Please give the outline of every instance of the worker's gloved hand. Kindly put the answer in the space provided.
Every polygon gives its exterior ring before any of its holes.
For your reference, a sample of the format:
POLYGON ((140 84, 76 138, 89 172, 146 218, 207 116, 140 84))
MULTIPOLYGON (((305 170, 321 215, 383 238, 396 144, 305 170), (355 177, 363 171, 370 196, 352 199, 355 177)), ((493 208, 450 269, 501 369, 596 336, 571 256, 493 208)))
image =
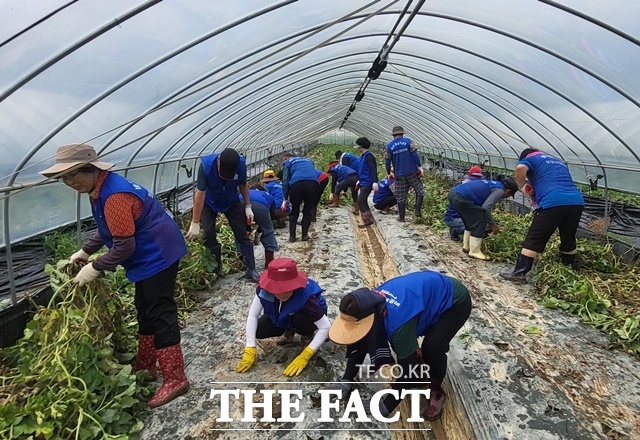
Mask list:
POLYGON ((87 264, 82 268, 73 280, 76 283, 80 286, 83 286, 88 283, 97 278, 100 272, 94 269, 92 264, 87 264))
POLYGON ((69 259, 71 263, 72 262, 78 261, 86 264, 90 255, 81 249, 74 254, 73 253, 69 259))
POLYGON ((187 238, 192 239, 197 238, 200 234, 200 224, 198 223, 193 223, 193 221, 190 225, 189 229, 186 236, 187 238))
POLYGON ((490 229, 492 233, 496 234, 500 232, 500 229, 498 225, 496 224, 492 225, 490 225, 490 229))
POLYGON ((379 188, 379 186, 377 182, 374 182, 372 186, 373 192, 376 193, 378 192, 379 188))
POLYGON ((524 183, 526 184, 522 187, 522 190, 525 194, 530 195, 530 196, 534 194, 534 189, 532 185, 528 183, 524 183))
POLYGON ((360 186, 360 182, 358 181, 357 180, 355 187, 356 192, 358 189, 359 191, 360 186))
POLYGON ((311 358, 315 353, 311 348, 307 346, 300 355, 297 356, 287 367, 284 371, 283 374, 290 377, 294 376, 298 376, 304 369, 308 364, 311 358))
POLYGON ((422 177, 423 175, 423 169, 422 167, 418 167, 418 171, 417 171, 419 176, 422 177))
POLYGON ((246 217, 251 221, 248 223, 253 223, 254 218, 254 214, 252 210, 251 205, 245 205, 245 213, 246 217))
POLYGON ((245 347, 244 352, 242 358, 234 370, 239 373, 243 373, 246 372, 254 365, 256 357, 256 347, 245 347))
POLYGON ((288 206, 288 202, 287 200, 283 200, 281 207, 280 206, 281 211, 285 211, 286 212, 288 206))

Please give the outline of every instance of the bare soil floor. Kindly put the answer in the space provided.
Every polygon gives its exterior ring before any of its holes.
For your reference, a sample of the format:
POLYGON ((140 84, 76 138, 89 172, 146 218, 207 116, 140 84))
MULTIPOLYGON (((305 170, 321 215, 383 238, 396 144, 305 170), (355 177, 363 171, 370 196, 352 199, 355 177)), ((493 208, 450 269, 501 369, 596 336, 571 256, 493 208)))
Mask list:
MULTIPOLYGON (((276 255, 295 258, 302 269, 325 289, 330 321, 335 318, 341 296, 362 285, 373 287, 388 278, 418 270, 437 270, 461 280, 471 292, 475 305, 469 320, 452 343, 449 359, 447 388, 449 395, 443 419, 430 426, 355 422, 355 417, 345 421, 320 423, 320 400, 317 390, 340 378, 345 364, 344 348, 327 341, 298 378, 283 377, 282 370, 302 351, 298 337, 289 346, 277 346, 276 339, 259 341, 257 362, 248 373, 240 374, 233 371, 244 350, 246 317, 256 286, 234 274, 223 279, 202 295, 202 301, 182 332, 187 374, 193 384, 190 393, 163 407, 153 410, 146 423, 142 439, 236 439, 241 437, 279 439, 386 439, 390 438, 485 439, 567 439, 640 438, 640 361, 628 354, 607 349, 607 336, 563 312, 538 306, 529 288, 503 282, 497 274, 510 268, 503 265, 473 260, 462 252, 459 244, 450 241, 444 233, 435 233, 420 225, 396 222, 395 216, 375 214, 377 225, 359 230, 348 206, 335 209, 322 209, 308 242, 287 243, 288 229, 276 230, 281 249, 276 255), (235 422, 219 424, 220 398, 210 399, 211 390, 303 390, 299 408, 305 419, 296 423, 239 421, 244 415, 244 404, 231 397, 230 414, 235 422)), ((358 389, 365 398, 386 385, 378 382, 358 383, 358 389)), ((282 410, 276 394, 272 416, 278 418, 282 410)), ((264 264, 262 246, 255 247, 258 266, 264 264)), ((407 403, 400 410, 408 414, 407 403)))

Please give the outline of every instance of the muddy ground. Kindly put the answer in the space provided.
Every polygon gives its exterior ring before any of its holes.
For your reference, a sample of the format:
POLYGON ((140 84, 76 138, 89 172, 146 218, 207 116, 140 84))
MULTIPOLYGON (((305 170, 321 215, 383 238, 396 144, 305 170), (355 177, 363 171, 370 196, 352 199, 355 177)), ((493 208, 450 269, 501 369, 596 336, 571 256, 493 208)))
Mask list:
MULTIPOLYGON (((630 355, 607 348, 607 336, 581 323, 577 317, 539 306, 529 288, 503 282, 497 274, 510 268, 500 264, 473 260, 461 251, 460 244, 449 241, 446 233, 436 233, 421 225, 396 222, 395 216, 375 214, 377 226, 359 231, 349 207, 334 209, 322 209, 308 242, 287 243, 287 229, 276 230, 281 249, 276 255, 294 257, 302 268, 325 289, 330 321, 334 319, 341 296, 362 285, 374 286, 391 277, 419 270, 437 270, 461 280, 469 289, 475 304, 470 318, 452 344, 449 359, 449 397, 442 421, 430 426, 393 424, 345 422, 319 423, 320 405, 317 389, 340 377, 345 364, 344 348, 327 341, 298 378, 286 378, 281 371, 303 350, 297 338, 289 346, 277 346, 276 339, 259 341, 257 362, 247 374, 235 373, 234 368, 243 353, 246 316, 256 286, 234 275, 221 279, 209 292, 201 293, 202 301, 182 332, 187 374, 193 384, 190 393, 152 412, 146 423, 142 439, 234 439, 238 438, 327 439, 449 438, 454 439, 569 439, 640 438, 640 362, 630 355), (244 407, 231 398, 231 423, 217 423, 221 401, 209 398, 212 389, 302 389, 300 408, 306 415, 301 423, 241 422, 244 407)), ((380 382, 359 383, 358 390, 366 397, 385 386, 380 382)), ((257 265, 264 264, 262 246, 256 247, 257 265)), ((276 399, 273 416, 278 418, 280 407, 276 399)))

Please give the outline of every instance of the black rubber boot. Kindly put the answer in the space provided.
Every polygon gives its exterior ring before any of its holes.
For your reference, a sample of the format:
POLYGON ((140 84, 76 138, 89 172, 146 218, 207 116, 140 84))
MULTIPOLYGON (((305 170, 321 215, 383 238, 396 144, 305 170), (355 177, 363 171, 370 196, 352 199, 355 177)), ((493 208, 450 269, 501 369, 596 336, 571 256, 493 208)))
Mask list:
POLYGON ((253 282, 258 283, 259 279, 259 275, 256 270, 254 252, 253 245, 251 242, 240 245, 241 252, 244 258, 245 263, 247 268, 244 277, 252 281, 253 282))
POLYGON ((534 258, 530 257, 520 254, 516 263, 514 270, 510 273, 505 273, 501 274, 501 277, 512 282, 522 284, 526 283, 526 274, 532 269, 534 258))
POLYGON ((461 236, 464 232, 464 228, 450 228, 450 239, 454 241, 459 242, 461 241, 460 234, 461 236))
POLYGON ((576 254, 571 254, 561 253, 561 261, 563 265, 568 266, 575 268, 576 258, 576 254))
POLYGON ((418 217, 422 217, 422 212, 423 196, 418 196, 416 197, 415 210, 415 216, 418 217))
POLYGON ((405 222, 406 204, 404 203, 398 203, 398 209, 399 215, 397 219, 400 222, 405 222))
POLYGON ((294 242, 297 240, 296 239, 297 218, 296 221, 292 221, 292 219, 290 216, 289 221, 290 236, 289 240, 290 242, 294 242))
POLYGON ((216 261, 217 265, 216 269, 214 269, 213 273, 215 273, 219 277, 222 269, 222 260, 221 262, 222 254, 222 248, 220 244, 218 244, 209 249, 216 261))

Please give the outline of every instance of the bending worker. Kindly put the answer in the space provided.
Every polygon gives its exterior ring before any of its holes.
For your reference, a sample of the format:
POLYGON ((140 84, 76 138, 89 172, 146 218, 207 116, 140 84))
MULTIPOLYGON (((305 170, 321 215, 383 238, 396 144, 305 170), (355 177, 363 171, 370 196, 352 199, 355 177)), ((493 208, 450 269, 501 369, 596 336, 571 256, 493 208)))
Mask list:
POLYGON ((236 367, 236 372, 245 373, 254 365, 256 357, 256 339, 260 339, 281 336, 288 330, 302 335, 301 341, 308 344, 301 353, 288 365, 283 374, 287 376, 297 376, 304 370, 312 356, 316 353, 326 339, 331 324, 326 315, 327 308, 321 287, 303 272, 298 271, 295 260, 288 258, 277 258, 270 263, 267 271, 262 273, 257 291, 252 303, 246 325, 246 342, 243 357, 236 367))
POLYGON ((353 210, 354 215, 359 215, 359 210, 357 202, 358 191, 357 191, 356 187, 358 180, 357 171, 345 165, 338 164, 331 167, 328 172, 332 178, 331 186, 332 194, 332 200, 328 207, 340 207, 340 193, 349 189, 351 189, 351 194, 354 205, 353 210))
POLYGON ((245 278, 257 283, 260 276, 256 270, 253 244, 247 236, 247 223, 252 223, 254 216, 248 194, 249 188, 247 182, 245 159, 239 155, 237 151, 231 148, 227 148, 221 152, 202 157, 197 178, 197 187, 193 201, 192 219, 187 238, 194 238, 199 235, 201 221, 204 234, 204 243, 214 256, 217 263, 216 273, 220 274, 222 266, 222 246, 217 240, 216 221, 219 213, 223 213, 226 217, 241 251, 246 267, 245 278), (239 189, 243 197, 244 205, 240 201, 238 197, 239 189))
POLYGON ((492 210, 496 203, 503 198, 512 197, 518 189, 516 182, 512 177, 506 176, 499 181, 487 180, 470 181, 458 185, 450 190, 448 198, 451 206, 461 217, 465 228, 463 239, 463 251, 468 252, 471 257, 487 261, 489 257, 482 253, 481 246, 485 232, 488 228, 495 234, 500 230, 492 215, 492 210))
MULTIPOLYGON (((457 280, 433 271, 420 271, 391 279, 374 289, 360 288, 344 296, 340 303, 338 316, 329 330, 329 339, 338 344, 347 345, 347 367, 337 387, 343 391, 343 398, 352 388, 352 384, 367 354, 373 359, 373 370, 395 362, 389 349, 389 343, 397 357, 397 362, 404 374, 391 385, 394 390, 403 390, 418 382, 430 382, 430 401, 424 417, 430 421, 440 419, 446 395, 442 387, 447 365, 447 354, 450 342, 469 317, 472 303, 467 288, 457 280), (419 367, 422 363, 429 366, 428 373, 419 367), (420 336, 425 336, 419 349, 417 340, 420 336)), ((387 418, 401 401, 388 394, 380 403, 380 413, 387 418)))
POLYGON ((524 191, 532 195, 535 207, 533 219, 514 269, 511 273, 502 274, 502 278, 519 283, 526 283, 526 274, 531 270, 535 257, 544 250, 553 232, 558 229, 560 237, 560 250, 561 260, 564 265, 574 266, 577 252, 576 239, 576 233, 584 206, 584 198, 574 183, 571 176, 567 165, 559 159, 535 149, 528 148, 521 153, 515 170, 517 183, 520 188, 526 188, 525 183, 528 179, 530 187, 524 191))

